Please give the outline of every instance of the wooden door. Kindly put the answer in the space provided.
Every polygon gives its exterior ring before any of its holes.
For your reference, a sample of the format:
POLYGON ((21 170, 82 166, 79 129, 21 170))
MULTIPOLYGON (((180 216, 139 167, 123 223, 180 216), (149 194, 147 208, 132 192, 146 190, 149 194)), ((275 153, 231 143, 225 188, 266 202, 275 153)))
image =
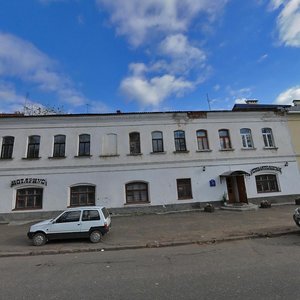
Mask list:
POLYGON ((234 191, 234 184, 233 177, 226 177, 227 190, 228 194, 228 203, 233 203, 235 202, 234 191))
POLYGON ((237 185, 239 197, 239 202, 246 203, 248 203, 246 189, 245 185, 244 176, 238 176, 236 177, 237 183, 237 185))

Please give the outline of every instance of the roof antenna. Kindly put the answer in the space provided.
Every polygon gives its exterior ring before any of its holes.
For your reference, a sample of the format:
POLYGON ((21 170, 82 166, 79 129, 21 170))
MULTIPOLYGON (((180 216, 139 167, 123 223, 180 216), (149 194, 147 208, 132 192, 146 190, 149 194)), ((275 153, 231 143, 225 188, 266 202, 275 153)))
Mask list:
POLYGON ((207 100, 209 109, 210 112, 211 110, 210 100, 208 94, 208 93, 205 95, 207 96, 207 100))
POLYGON ((86 112, 88 115, 89 111, 90 103, 89 105, 87 102, 86 107, 86 112))
POLYGON ((23 110, 24 114, 26 114, 28 110, 27 102, 28 102, 30 96, 29 92, 26 92, 24 101, 23 110))

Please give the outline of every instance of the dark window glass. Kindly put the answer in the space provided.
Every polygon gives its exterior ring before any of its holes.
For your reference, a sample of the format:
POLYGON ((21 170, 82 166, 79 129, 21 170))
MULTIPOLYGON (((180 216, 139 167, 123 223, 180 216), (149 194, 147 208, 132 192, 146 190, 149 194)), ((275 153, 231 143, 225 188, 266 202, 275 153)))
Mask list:
POLYGON ((28 141, 28 145, 27 158, 38 158, 39 156, 40 140, 40 136, 36 135, 32 135, 34 136, 29 136, 28 141))
POLYGON ((84 186, 79 186, 71 187, 71 193, 70 206, 80 206, 95 205, 95 186, 83 185, 84 186))
POLYGON ((84 210, 83 213, 82 217, 82 221, 91 221, 100 220, 100 216, 98 210, 84 210))
POLYGON ((41 209, 42 207, 43 188, 25 188, 23 189, 18 189, 17 191, 16 200, 16 204, 15 208, 18 209, 41 209))
POLYGON ((158 131, 154 131, 156 132, 152 132, 152 142, 153 152, 162 152, 164 151, 163 142, 163 136, 162 132, 158 131))
POLYGON ((198 130, 196 134, 197 134, 197 138, 198 150, 208 150, 209 148, 207 133, 207 131, 205 130, 198 130))
POLYGON ((54 144, 53 153, 53 157, 64 157, 65 155, 65 148, 66 136, 64 135, 58 135, 54 136, 54 144))
POLYGON ((3 137, 2 141, 1 158, 2 159, 11 159, 12 157, 14 142, 14 137, 10 136, 5 136, 7 137, 3 137))
POLYGON ((184 179, 177 179, 177 185, 178 199, 190 199, 194 198, 192 196, 191 179, 190 178, 186 178, 184 179))
POLYGON ((256 181, 257 192, 259 193, 278 192, 279 190, 278 186, 277 179, 276 175, 270 174, 266 175, 258 175, 255 177, 256 181))
POLYGON ((149 202, 148 197, 148 184, 143 182, 135 182, 127 184, 126 185, 126 202, 129 203, 149 202))
POLYGON ((79 151, 78 155, 81 156, 89 156, 90 154, 90 135, 88 134, 83 134, 79 136, 79 151))
POLYGON ((81 219, 80 218, 81 211, 68 211, 70 212, 66 212, 62 215, 56 220, 56 223, 64 223, 77 222, 81 219))
POLYGON ((219 130, 219 134, 220 144, 221 149, 230 149, 231 147, 230 137, 229 134, 229 130, 225 129, 221 129, 223 130, 219 130))
POLYGON ((130 154, 139 154, 141 153, 140 144, 140 133, 138 132, 133 132, 129 134, 130 151, 130 154))
POLYGON ((187 150, 186 147, 185 132, 180 130, 174 132, 175 146, 175 150, 178 151, 185 151, 187 150))

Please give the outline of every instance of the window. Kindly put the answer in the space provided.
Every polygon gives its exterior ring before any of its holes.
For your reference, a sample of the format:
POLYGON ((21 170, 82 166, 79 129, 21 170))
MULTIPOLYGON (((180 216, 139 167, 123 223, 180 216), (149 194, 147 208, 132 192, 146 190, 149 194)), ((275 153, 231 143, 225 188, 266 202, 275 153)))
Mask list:
POLYGON ((55 136, 54 137, 54 144, 53 153, 53 157, 65 157, 65 150, 66 136, 64 135, 57 135, 55 136))
POLYGON ((14 137, 10 136, 5 136, 7 137, 3 137, 2 141, 1 158, 2 159, 11 159, 12 157, 14 142, 14 137))
POLYGON ((98 210, 84 210, 83 213, 82 217, 82 221, 91 221, 100 220, 100 216, 98 210))
POLYGON ((133 203, 147 203, 149 202, 148 195, 148 184, 143 182, 134 182, 126 184, 126 203, 130 204, 133 203))
POLYGON ((221 129, 220 131, 219 129, 219 136, 220 142, 220 146, 222 150, 227 149, 231 149, 231 144, 229 134, 229 130, 225 129, 221 129))
POLYGON ((197 138, 198 150, 208 150, 209 148, 207 133, 207 131, 205 130, 199 130, 196 132, 197 138))
POLYGON ((267 175, 258 175, 255 177, 256 181, 257 192, 259 193, 278 192, 279 190, 278 186, 277 179, 276 175, 269 174, 267 175))
POLYGON ((140 133, 138 132, 133 132, 129 134, 130 151, 130 154, 141 154, 140 143, 140 133))
POLYGON ((79 210, 77 211, 72 211, 66 212, 62 215, 56 220, 56 223, 66 223, 75 222, 79 222, 80 218, 81 211, 79 210))
POLYGON ((252 138, 251 129, 247 128, 243 128, 239 130, 241 131, 240 132, 242 140, 242 147, 245 148, 253 148, 253 143, 252 138))
POLYGON ((161 131, 156 131, 152 132, 152 146, 153 152, 164 152, 163 141, 163 135, 161 131))
POLYGON ((189 178, 185 178, 187 179, 177 179, 177 186, 178 198, 179 200, 186 199, 190 199, 194 198, 192 196, 191 179, 189 178))
POLYGON ((27 158, 38 158, 39 156, 40 140, 40 136, 36 135, 32 135, 34 136, 29 136, 28 141, 28 145, 27 158))
POLYGON ((265 147, 268 148, 274 148, 275 146, 274 140, 273 138, 272 129, 270 128, 262 128, 262 133, 265 147))
POLYGON ((79 149, 78 156, 90 156, 90 135, 88 134, 82 134, 80 135, 79 136, 79 149))
POLYGON ((85 185, 81 185, 83 186, 79 186, 71 187, 71 195, 70 206, 82 206, 95 205, 95 186, 85 185))
POLYGON ((185 132, 180 130, 176 131, 174 131, 175 146, 175 150, 179 152, 182 151, 187 151, 186 146, 185 136, 185 132))
POLYGON ((111 133, 103 136, 102 141, 102 155, 105 156, 113 156, 117 155, 117 134, 113 134, 111 133))
POLYGON ((22 188, 24 189, 19 189, 17 190, 16 199, 16 204, 15 209, 41 209, 42 207, 42 203, 43 189, 41 188, 22 188))

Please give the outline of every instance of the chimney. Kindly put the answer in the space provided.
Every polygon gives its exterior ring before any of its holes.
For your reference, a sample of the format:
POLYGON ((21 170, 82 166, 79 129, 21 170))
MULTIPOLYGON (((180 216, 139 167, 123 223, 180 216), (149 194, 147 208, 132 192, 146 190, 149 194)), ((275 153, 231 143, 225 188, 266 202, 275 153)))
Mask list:
POLYGON ((300 106, 300 100, 294 100, 292 101, 294 106, 300 106))
POLYGON ((117 114, 121 114, 121 110, 117 110, 116 112, 117 114))
POLYGON ((247 99, 246 102, 246 104, 257 104, 258 102, 258 100, 254 99, 247 99))

